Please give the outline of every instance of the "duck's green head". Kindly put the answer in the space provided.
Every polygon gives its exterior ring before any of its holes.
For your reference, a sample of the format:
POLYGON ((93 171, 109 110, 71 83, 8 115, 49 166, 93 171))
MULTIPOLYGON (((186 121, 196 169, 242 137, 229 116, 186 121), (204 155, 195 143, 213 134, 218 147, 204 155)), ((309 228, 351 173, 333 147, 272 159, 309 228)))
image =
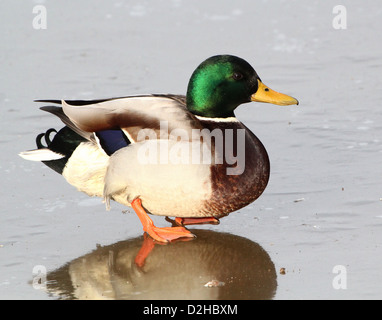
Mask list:
POLYGON ((256 72, 249 63, 239 57, 228 55, 218 55, 207 59, 199 65, 192 75, 189 82, 187 93, 187 107, 193 114, 205 117, 222 118, 230 117, 234 116, 234 110, 241 104, 253 101, 264 102, 283 105, 299 104, 295 98, 273 91, 262 83, 256 72))

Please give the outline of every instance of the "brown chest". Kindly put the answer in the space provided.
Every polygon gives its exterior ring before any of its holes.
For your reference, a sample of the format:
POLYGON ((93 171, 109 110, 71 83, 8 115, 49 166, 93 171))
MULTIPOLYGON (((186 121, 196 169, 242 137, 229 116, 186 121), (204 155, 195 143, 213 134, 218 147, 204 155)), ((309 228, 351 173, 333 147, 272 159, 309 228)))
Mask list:
MULTIPOLYGON (((229 124, 223 123, 218 126, 223 133, 223 147, 215 145, 215 151, 220 153, 221 162, 211 166, 211 173, 212 191, 211 198, 206 203, 206 210, 212 215, 216 217, 224 216, 245 206, 256 200, 263 192, 267 185, 269 179, 270 169, 269 159, 266 150, 260 140, 249 130, 242 123, 238 122, 229 124)), ((214 127, 216 130, 216 123, 214 127)))

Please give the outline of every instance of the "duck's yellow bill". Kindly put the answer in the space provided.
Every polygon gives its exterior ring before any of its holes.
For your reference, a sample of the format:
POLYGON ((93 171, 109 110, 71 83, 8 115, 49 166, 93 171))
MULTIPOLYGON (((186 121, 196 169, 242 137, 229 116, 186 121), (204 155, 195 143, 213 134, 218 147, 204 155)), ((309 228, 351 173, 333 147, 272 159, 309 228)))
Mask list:
POLYGON ((296 104, 297 105, 299 104, 298 100, 292 97, 275 91, 271 89, 260 81, 259 79, 258 82, 258 91, 251 96, 251 101, 270 103, 283 106, 296 104))

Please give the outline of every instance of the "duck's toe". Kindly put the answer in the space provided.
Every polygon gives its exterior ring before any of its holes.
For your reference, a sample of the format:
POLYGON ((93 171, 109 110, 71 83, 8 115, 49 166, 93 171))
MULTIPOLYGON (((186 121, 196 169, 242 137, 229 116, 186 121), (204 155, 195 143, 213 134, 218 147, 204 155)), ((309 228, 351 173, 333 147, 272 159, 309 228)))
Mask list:
POLYGON ((153 225, 146 227, 144 231, 148 233, 153 239, 159 242, 168 242, 176 240, 182 238, 194 238, 195 236, 190 231, 183 227, 157 227, 153 225))
POLYGON ((201 224, 210 224, 217 225, 220 223, 219 219, 213 217, 197 218, 182 218, 178 217, 176 218, 175 219, 175 223, 180 226, 190 225, 201 224))

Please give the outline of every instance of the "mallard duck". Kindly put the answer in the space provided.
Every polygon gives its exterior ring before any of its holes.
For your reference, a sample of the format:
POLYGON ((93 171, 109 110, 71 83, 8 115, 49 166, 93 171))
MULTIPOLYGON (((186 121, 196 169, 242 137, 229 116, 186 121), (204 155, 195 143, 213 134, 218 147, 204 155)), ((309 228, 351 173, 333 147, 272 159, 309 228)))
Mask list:
POLYGON ((35 100, 60 106, 45 106, 40 108, 59 117, 65 125, 58 133, 53 128, 37 136, 37 149, 19 153, 25 159, 40 161, 59 173, 73 186, 89 195, 102 197, 109 210, 110 199, 133 208, 141 221, 144 231, 157 241, 166 242, 181 238, 195 237, 185 226, 192 224, 206 223, 217 224, 221 218, 251 203, 261 195, 268 183, 270 167, 267 151, 259 139, 241 122, 235 117, 234 111, 241 104, 253 101, 284 105, 299 104, 295 98, 272 90, 262 82, 256 72, 249 63, 238 57, 230 55, 217 55, 209 58, 199 65, 190 78, 186 96, 166 94, 138 95, 89 101, 69 100, 35 100), (172 227, 156 227, 147 213, 174 218, 172 227))

